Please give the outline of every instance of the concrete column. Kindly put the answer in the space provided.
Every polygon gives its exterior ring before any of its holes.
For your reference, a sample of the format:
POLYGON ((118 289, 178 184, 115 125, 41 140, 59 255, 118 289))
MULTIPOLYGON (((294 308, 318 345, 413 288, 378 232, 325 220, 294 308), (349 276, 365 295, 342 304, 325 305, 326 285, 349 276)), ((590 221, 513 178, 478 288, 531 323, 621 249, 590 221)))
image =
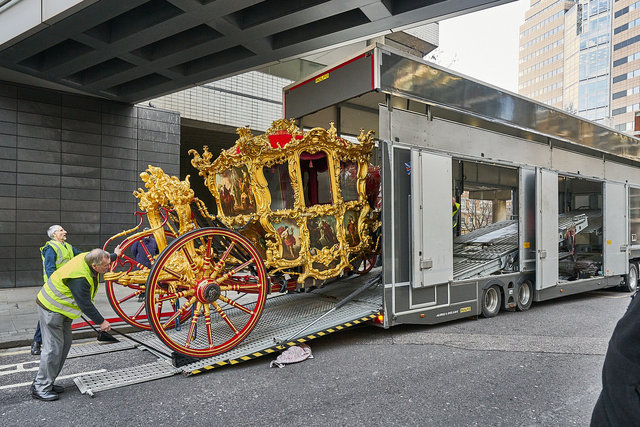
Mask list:
POLYGON ((492 200, 492 215, 494 223, 500 221, 507 219, 507 215, 506 200, 492 200))

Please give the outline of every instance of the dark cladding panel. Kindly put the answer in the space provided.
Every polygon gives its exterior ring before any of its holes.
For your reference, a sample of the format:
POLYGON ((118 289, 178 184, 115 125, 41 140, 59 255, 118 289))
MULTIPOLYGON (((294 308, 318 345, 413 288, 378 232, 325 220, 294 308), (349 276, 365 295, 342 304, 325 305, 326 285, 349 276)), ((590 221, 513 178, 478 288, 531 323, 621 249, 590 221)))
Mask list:
POLYGON ((32 270, 26 271, 16 271, 14 277, 15 283, 15 287, 37 287, 42 286, 42 271, 32 270))
POLYGON ((365 53, 337 66, 316 75, 312 78, 284 90, 285 110, 285 118, 298 118, 326 107, 374 90, 374 56, 372 50, 365 53))
POLYGON ((138 174, 150 163, 156 164, 172 175, 179 175, 180 117, 177 113, 133 106, 87 97, 63 94, 44 89, 0 84, 0 90, 13 86, 18 99, 2 98, 0 121, 0 258, 0 287, 41 286, 42 266, 38 250, 47 239, 46 230, 51 224, 61 224, 68 232, 69 242, 83 251, 102 246, 109 237, 136 224, 137 199, 131 193, 142 185, 138 174))

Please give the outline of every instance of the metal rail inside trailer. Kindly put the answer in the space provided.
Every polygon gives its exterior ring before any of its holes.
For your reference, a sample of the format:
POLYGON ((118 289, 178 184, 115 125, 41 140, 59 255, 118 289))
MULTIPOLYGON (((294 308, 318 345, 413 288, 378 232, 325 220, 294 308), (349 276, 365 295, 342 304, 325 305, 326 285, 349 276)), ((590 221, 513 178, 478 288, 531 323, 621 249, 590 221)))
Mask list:
POLYGON ((454 239, 453 266, 453 280, 460 280, 477 276, 485 276, 497 272, 506 268, 506 264, 514 262, 518 248, 517 222, 513 220, 504 220, 483 228, 478 229, 454 239))
POLYGON ((475 315, 494 316, 502 309, 526 310, 535 302, 595 289, 618 287, 631 291, 637 287, 638 258, 634 258, 640 227, 640 145, 637 139, 598 124, 452 72, 385 45, 374 45, 336 65, 330 66, 284 89, 285 116, 298 120, 300 127, 311 128, 333 122, 341 134, 359 135, 361 128, 377 132, 379 160, 382 166, 384 327, 402 323, 435 323, 475 315), (473 210, 482 205, 489 205, 488 220, 474 229, 473 210), (461 225, 452 226, 452 196, 461 206, 461 225))

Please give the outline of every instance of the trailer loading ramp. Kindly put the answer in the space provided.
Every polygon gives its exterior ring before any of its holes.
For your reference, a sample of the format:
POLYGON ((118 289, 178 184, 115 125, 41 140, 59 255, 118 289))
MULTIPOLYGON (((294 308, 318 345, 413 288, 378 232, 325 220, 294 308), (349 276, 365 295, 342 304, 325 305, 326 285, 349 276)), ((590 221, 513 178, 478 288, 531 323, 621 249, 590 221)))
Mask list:
MULTIPOLYGON (((236 364, 268 354, 275 354, 291 346, 311 340, 374 319, 382 310, 382 286, 378 285, 359 294, 352 300, 330 313, 327 313, 354 290, 381 272, 379 267, 362 276, 355 275, 332 283, 308 293, 279 295, 269 299, 257 325, 244 341, 230 351, 214 357, 199 359, 195 362, 176 368, 166 356, 155 353, 159 358, 157 362, 110 371, 84 375, 73 379, 81 393, 93 396, 94 392, 102 391, 180 374, 187 376, 204 372, 219 367, 236 364)), ((114 344, 97 344, 79 349, 72 348, 69 357, 77 357, 86 355, 120 350, 137 347, 123 342, 114 344)), ((149 346, 145 350, 156 348, 169 354, 171 350, 150 331, 136 333, 135 338, 149 346)), ((198 333, 196 340, 206 340, 204 333, 198 333)))
MULTIPOLYGON (((518 225, 517 220, 503 220, 454 238, 453 271, 454 280, 464 280, 472 277, 489 275, 505 269, 509 269, 514 262, 518 252, 518 225)), ((576 234, 581 232, 588 233, 601 226, 602 213, 598 210, 584 210, 560 215, 558 219, 558 229, 559 243, 564 240, 565 232, 573 226, 576 234)))
POLYGON ((453 267, 454 280, 461 280, 477 276, 485 276, 504 269, 508 262, 513 262, 518 251, 518 224, 516 220, 504 220, 454 238, 453 267))
POLYGON ((569 229, 574 228, 575 230, 575 234, 582 232, 589 233, 594 231, 596 227, 601 227, 602 223, 602 212, 598 210, 591 210, 587 211, 583 211, 580 213, 576 213, 572 212, 558 215, 558 230, 559 234, 558 241, 561 242, 565 239, 565 234, 569 229))

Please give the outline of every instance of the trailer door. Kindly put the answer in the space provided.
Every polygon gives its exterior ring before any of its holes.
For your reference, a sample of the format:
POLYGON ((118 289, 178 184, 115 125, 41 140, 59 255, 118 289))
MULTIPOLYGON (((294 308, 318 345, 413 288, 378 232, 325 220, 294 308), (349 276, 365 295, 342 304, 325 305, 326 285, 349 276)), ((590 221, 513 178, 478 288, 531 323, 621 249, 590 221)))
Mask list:
POLYGON ((536 289, 540 290, 557 285, 558 274, 558 178, 557 173, 538 168, 536 170, 536 241, 537 251, 536 274, 536 289))
POLYGON ((450 157, 428 153, 413 149, 411 156, 412 213, 411 218, 413 242, 412 284, 414 288, 444 283, 453 280, 453 242, 452 219, 452 162, 450 157))
POLYGON ((519 168, 519 207, 518 211, 519 227, 519 249, 520 271, 525 272, 535 271, 536 263, 536 228, 535 224, 536 220, 536 195, 535 191, 536 185, 536 174, 534 169, 519 168))
POLYGON ((622 274, 626 274, 626 270, 628 261, 628 254, 627 250, 628 242, 628 234, 626 229, 628 223, 627 214, 628 210, 627 203, 627 189, 624 184, 618 183, 606 182, 604 185, 604 201, 603 224, 604 234, 603 238, 604 266, 604 276, 610 276, 622 274))

